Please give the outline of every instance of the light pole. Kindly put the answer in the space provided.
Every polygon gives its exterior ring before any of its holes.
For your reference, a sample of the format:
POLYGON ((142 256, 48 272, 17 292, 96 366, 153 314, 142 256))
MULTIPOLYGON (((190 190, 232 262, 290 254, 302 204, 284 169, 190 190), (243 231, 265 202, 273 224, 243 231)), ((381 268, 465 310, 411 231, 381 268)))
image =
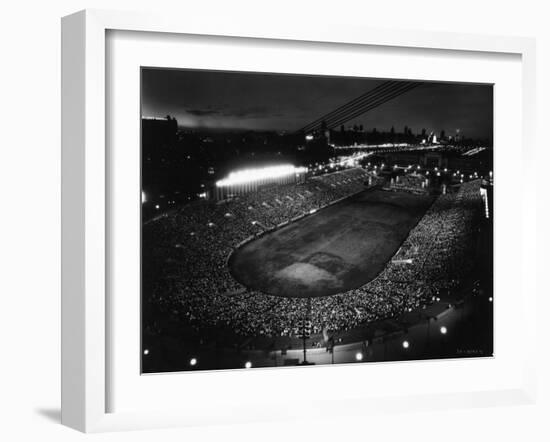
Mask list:
POLYGON ((302 330, 303 352, 303 365, 309 365, 307 360, 307 356, 306 341, 310 337, 311 329, 311 297, 307 298, 307 303, 306 312, 303 319, 302 326, 302 330))

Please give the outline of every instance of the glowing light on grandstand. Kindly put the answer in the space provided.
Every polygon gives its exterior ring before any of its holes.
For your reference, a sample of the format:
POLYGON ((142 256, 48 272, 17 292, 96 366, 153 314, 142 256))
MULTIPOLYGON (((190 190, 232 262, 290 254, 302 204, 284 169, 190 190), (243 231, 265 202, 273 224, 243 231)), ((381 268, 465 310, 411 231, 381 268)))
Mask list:
POLYGON ((315 209, 311 209, 309 213, 312 214, 316 213, 317 210, 315 209))
POLYGON ((446 334, 447 332, 447 328, 444 326, 443 325, 440 329, 440 333, 442 334, 446 334))
POLYGON ((313 135, 309 135, 311 134, 307 135, 306 134, 305 139, 308 141, 314 140, 312 139, 314 138, 313 135))
POLYGON ((248 369, 250 369, 252 367, 252 363, 249 361, 248 360, 245 364, 245 368, 248 369))
POLYGON ((489 302, 493 302, 493 298, 491 297, 488 298, 489 302))
POLYGON ((191 358, 189 362, 189 363, 191 366, 195 366, 197 363, 198 362, 196 358, 191 358))
POLYGON ((155 205, 155 209, 157 209, 157 210, 161 207, 158 205, 159 204, 155 205))
POLYGON ((148 355, 149 354, 149 350, 147 349, 146 348, 143 352, 144 355, 148 355))
POLYGON ((146 202, 147 202, 147 197, 144 191, 142 191, 141 194, 141 198, 142 204, 146 202))
POLYGON ((402 345, 404 349, 408 349, 410 345, 408 341, 407 342, 406 340, 402 342, 402 345))
POLYGON ((355 356, 355 359, 358 361, 362 361, 363 359, 363 354, 361 352, 357 352, 355 356))
MULTIPOLYGON (((229 174, 227 178, 215 182, 217 187, 225 187, 250 183, 262 180, 266 180, 280 178, 296 174, 301 174, 307 172, 307 168, 303 167, 297 167, 290 165, 282 165, 278 166, 271 166, 262 168, 248 169, 232 172, 229 174)), ((321 165, 319 169, 323 169, 321 165)))

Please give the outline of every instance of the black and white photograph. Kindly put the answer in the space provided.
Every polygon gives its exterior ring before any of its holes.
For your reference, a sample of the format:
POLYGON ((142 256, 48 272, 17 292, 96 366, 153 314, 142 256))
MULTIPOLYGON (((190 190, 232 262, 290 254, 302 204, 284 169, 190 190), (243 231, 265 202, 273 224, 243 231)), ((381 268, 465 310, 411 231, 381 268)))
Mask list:
POLYGON ((247 369, 459 358, 493 357, 493 109, 493 84, 437 82, 413 80, 141 67, 141 368, 143 374, 202 370, 247 369))

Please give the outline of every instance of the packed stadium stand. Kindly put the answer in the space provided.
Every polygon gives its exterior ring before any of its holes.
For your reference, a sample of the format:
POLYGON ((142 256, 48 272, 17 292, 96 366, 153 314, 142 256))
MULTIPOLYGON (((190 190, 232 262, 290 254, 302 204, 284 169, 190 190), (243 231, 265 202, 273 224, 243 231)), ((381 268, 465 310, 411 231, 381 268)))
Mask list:
MULTIPOLYGON (((313 333, 344 330, 372 321, 395 316, 427 304, 442 291, 450 290, 459 283, 461 276, 469 271, 469 255, 474 248, 472 243, 480 202, 480 180, 463 183, 457 192, 440 195, 419 222, 412 230, 395 257, 376 278, 361 287, 334 295, 310 299, 274 296, 249 289, 234 279, 227 264, 228 258, 237 247, 260 235, 366 189, 365 184, 370 179, 376 186, 377 178, 363 168, 354 168, 311 178, 304 183, 271 187, 230 200, 219 202, 204 202, 188 205, 146 224, 143 228, 144 264, 151 268, 150 277, 142 284, 147 300, 163 312, 199 331, 206 327, 227 326, 240 336, 298 336, 306 314, 311 320, 313 333)), ((149 324, 148 333, 155 334, 154 324, 149 324)))

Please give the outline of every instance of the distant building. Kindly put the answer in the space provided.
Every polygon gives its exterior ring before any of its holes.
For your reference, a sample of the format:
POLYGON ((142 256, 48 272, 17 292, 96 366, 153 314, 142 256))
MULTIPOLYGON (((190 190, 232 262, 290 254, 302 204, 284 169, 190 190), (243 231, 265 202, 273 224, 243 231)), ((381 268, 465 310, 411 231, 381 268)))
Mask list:
POLYGON ((169 116, 162 118, 148 118, 146 117, 142 118, 142 145, 144 149, 165 146, 174 143, 177 138, 178 124, 176 119, 169 116))

